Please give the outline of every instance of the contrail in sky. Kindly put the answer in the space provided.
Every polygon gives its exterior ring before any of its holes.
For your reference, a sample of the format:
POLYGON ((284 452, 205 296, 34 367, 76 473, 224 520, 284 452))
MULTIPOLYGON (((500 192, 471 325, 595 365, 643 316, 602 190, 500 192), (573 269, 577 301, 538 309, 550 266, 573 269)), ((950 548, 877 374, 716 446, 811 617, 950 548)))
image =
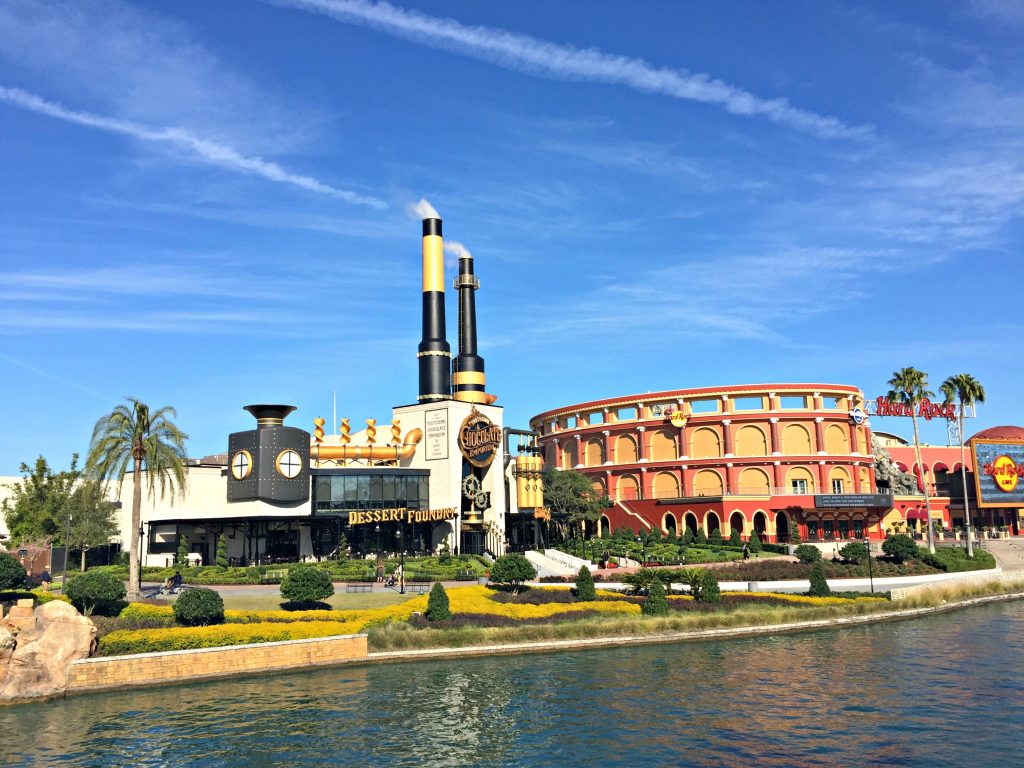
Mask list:
POLYGON ((432 47, 464 55, 528 74, 564 80, 588 81, 622 85, 637 91, 658 94, 677 99, 716 104, 737 115, 763 116, 770 120, 826 138, 856 138, 871 135, 872 126, 848 126, 838 119, 794 107, 785 98, 765 99, 703 73, 692 73, 685 70, 657 67, 641 59, 606 53, 593 48, 581 49, 495 28, 464 25, 450 18, 433 17, 384 2, 375 3, 364 0, 266 0, 273 4, 322 14, 341 22, 360 24, 432 47))
POLYGON ((310 191, 331 196, 355 204, 383 210, 389 206, 379 199, 336 188, 311 177, 288 172, 276 163, 257 157, 244 156, 232 147, 199 137, 187 129, 175 127, 164 128, 147 126, 139 123, 70 109, 18 88, 0 86, 0 101, 34 112, 75 124, 132 137, 141 140, 167 143, 188 149, 208 163, 239 172, 259 176, 271 181, 292 185, 310 191))

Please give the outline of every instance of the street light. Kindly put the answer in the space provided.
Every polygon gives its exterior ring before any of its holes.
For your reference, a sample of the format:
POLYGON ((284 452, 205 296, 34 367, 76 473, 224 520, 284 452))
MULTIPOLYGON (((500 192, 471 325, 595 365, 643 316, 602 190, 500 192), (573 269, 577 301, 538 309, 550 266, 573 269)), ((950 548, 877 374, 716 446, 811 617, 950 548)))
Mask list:
POLYGON ((870 590, 872 594, 874 593, 873 584, 873 579, 872 560, 870 548, 870 540, 866 535, 864 541, 864 542, 867 547, 867 557, 869 574, 870 590))
POLYGON ((405 594, 404 585, 404 580, 405 576, 404 571, 404 524, 400 522, 395 534, 396 539, 399 539, 400 568, 399 584, 400 588, 399 590, 400 594, 405 594))
POLYGON ((377 557, 379 561, 381 558, 380 525, 376 523, 374 530, 376 535, 377 547, 377 557))

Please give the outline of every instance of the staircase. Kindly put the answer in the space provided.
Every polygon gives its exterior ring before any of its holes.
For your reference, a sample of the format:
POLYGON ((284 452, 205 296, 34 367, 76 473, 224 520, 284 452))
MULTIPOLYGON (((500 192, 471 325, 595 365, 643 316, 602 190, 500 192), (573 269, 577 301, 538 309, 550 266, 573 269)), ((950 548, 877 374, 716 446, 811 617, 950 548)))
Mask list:
POLYGON ((592 572, 597 570, 597 566, 593 564, 588 560, 554 549, 546 549, 545 556, 567 567, 572 569, 573 574, 578 574, 580 569, 584 567, 588 568, 592 572))
POLYGON ((578 572, 578 568, 575 570, 553 558, 535 550, 530 550, 525 553, 525 557, 533 564, 537 571, 538 578, 549 576, 570 576, 574 575, 578 572))

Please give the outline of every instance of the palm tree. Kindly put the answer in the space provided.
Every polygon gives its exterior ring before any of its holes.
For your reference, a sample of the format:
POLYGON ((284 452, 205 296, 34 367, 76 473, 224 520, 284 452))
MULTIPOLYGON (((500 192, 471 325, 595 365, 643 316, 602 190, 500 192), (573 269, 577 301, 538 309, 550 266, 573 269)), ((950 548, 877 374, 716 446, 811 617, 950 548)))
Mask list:
POLYGON ((169 491, 172 504, 175 493, 183 497, 186 486, 186 456, 184 443, 187 437, 170 419, 177 416, 174 408, 166 406, 154 412, 145 404, 135 398, 126 398, 127 404, 118 405, 111 413, 99 419, 95 426, 86 465, 86 474, 105 484, 115 479, 121 485, 131 461, 133 477, 133 496, 131 526, 128 536, 130 543, 130 556, 128 600, 138 600, 140 595, 140 579, 138 539, 141 524, 142 475, 145 471, 150 498, 158 491, 161 500, 169 491))
POLYGON ((928 548, 930 553, 935 553, 934 537, 927 480, 923 463, 921 458, 918 425, 916 417, 916 407, 924 398, 934 398, 934 393, 928 390, 927 374, 912 367, 906 367, 895 372, 888 383, 890 390, 887 396, 890 402, 907 405, 913 422, 915 453, 916 462, 921 474, 921 485, 924 493, 928 548))
POLYGON ((985 391, 983 386, 973 375, 962 373, 947 378, 940 386, 940 390, 944 396, 946 404, 956 400, 959 405, 959 421, 961 460, 961 468, 967 540, 967 551, 968 557, 973 557, 973 547, 971 529, 971 521, 967 494, 966 471, 964 455, 965 451, 964 436, 964 420, 966 407, 985 402, 985 391))

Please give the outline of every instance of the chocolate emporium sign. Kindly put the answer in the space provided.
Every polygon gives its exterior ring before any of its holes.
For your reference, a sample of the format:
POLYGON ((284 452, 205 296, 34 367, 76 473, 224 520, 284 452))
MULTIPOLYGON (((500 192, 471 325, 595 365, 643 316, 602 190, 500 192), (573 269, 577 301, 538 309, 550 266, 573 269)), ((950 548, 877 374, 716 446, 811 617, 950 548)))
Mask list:
POLYGON ((473 465, 480 468, 489 466, 495 457, 501 444, 502 434, 501 428, 493 423, 483 414, 473 408, 462 424, 458 436, 458 445, 464 457, 473 465))

